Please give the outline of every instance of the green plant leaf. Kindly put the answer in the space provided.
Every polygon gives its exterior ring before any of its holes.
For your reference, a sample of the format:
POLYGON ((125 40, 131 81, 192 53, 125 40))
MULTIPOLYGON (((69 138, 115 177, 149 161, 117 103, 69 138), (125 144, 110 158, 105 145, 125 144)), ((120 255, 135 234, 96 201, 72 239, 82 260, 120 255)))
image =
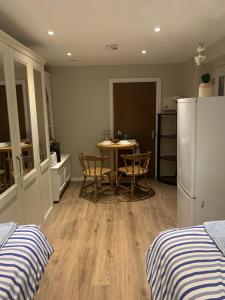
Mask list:
POLYGON ((208 73, 206 73, 202 75, 201 78, 202 82, 204 83, 208 83, 210 80, 210 74, 208 73))

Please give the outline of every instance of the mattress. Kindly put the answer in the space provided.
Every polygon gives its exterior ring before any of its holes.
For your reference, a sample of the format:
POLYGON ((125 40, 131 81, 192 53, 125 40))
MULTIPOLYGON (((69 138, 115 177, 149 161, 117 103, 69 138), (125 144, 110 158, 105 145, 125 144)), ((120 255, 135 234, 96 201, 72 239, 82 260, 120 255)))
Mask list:
POLYGON ((155 239, 152 245, 148 250, 147 255, 147 274, 148 282, 151 288, 152 299, 163 300, 169 299, 173 300, 216 299, 225 299, 225 258, 215 244, 211 238, 206 232, 203 226, 195 226, 190 228, 178 229, 174 229, 163 232, 155 239))
POLYGON ((25 225, 18 227, 8 240, 4 247, 0 249, 0 299, 22 299, 26 300, 33 299, 38 289, 40 280, 50 257, 53 253, 53 249, 45 237, 35 225, 25 225))

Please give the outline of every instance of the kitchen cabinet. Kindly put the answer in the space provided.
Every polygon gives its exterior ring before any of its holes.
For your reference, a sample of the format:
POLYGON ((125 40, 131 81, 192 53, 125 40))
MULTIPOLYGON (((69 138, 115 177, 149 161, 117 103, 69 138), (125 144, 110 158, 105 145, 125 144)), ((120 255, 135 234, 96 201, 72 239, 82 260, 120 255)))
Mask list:
POLYGON ((58 202, 60 201, 60 197, 68 183, 70 182, 71 178, 71 155, 69 154, 61 154, 61 161, 51 167, 51 177, 52 197, 52 201, 54 202, 58 202))

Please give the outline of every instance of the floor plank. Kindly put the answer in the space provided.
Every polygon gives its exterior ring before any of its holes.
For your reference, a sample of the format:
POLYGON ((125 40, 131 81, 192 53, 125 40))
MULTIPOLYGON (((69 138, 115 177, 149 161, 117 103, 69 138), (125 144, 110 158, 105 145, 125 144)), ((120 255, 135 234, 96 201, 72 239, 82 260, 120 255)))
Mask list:
POLYGON ((176 187, 168 185, 151 180, 151 185, 155 192, 153 197, 139 201, 129 202, 126 196, 108 196, 95 203, 86 199, 78 197, 80 185, 79 183, 71 183, 68 187, 59 203, 54 205, 52 213, 43 229, 55 251, 48 265, 35 300, 77 300, 146 300, 151 298, 149 289, 146 282, 145 264, 146 250, 160 231, 176 226, 176 187))

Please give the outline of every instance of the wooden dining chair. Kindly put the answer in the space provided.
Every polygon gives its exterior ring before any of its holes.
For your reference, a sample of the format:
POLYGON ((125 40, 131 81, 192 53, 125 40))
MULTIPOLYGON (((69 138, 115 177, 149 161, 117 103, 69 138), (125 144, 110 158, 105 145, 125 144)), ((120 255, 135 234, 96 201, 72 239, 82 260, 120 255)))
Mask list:
POLYGON ((92 186, 94 187, 94 197, 95 201, 96 199, 97 194, 106 190, 111 189, 114 193, 114 188, 110 173, 111 173, 111 169, 109 168, 104 167, 104 163, 107 158, 107 156, 101 156, 85 155, 82 153, 79 154, 79 159, 82 171, 84 178, 80 191, 79 197, 81 197, 83 193, 83 192, 87 187, 92 186), (103 181, 103 177, 106 175, 107 177, 110 185, 108 186, 103 187, 102 185, 103 181), (86 183, 88 177, 92 178, 94 179, 90 183, 86 183), (100 182, 100 187, 98 186, 98 182, 100 182))
POLYGON ((6 184, 7 186, 6 181, 6 174, 5 170, 1 169, 0 170, 0 192, 4 191, 6 188, 6 184))
POLYGON ((23 155, 22 158, 23 166, 24 174, 28 174, 30 171, 34 169, 34 159, 32 155, 23 155))
POLYGON ((13 164, 13 160, 11 156, 10 158, 6 158, 6 162, 8 165, 9 176, 9 180, 10 186, 14 184, 15 182, 14 169, 13 164))
POLYGON ((119 177, 119 187, 120 187, 130 192, 131 197, 133 198, 134 194, 134 188, 139 187, 145 191, 150 193, 151 190, 147 179, 147 175, 151 156, 151 152, 146 152, 148 153, 136 154, 131 154, 121 155, 122 160, 123 159, 124 163, 124 167, 120 167, 118 170, 120 174, 119 177), (130 186, 128 187, 124 185, 120 184, 120 182, 121 178, 124 174, 130 178, 130 186), (139 184, 138 185, 138 180, 142 175, 145 179, 146 185, 145 187, 139 184))

